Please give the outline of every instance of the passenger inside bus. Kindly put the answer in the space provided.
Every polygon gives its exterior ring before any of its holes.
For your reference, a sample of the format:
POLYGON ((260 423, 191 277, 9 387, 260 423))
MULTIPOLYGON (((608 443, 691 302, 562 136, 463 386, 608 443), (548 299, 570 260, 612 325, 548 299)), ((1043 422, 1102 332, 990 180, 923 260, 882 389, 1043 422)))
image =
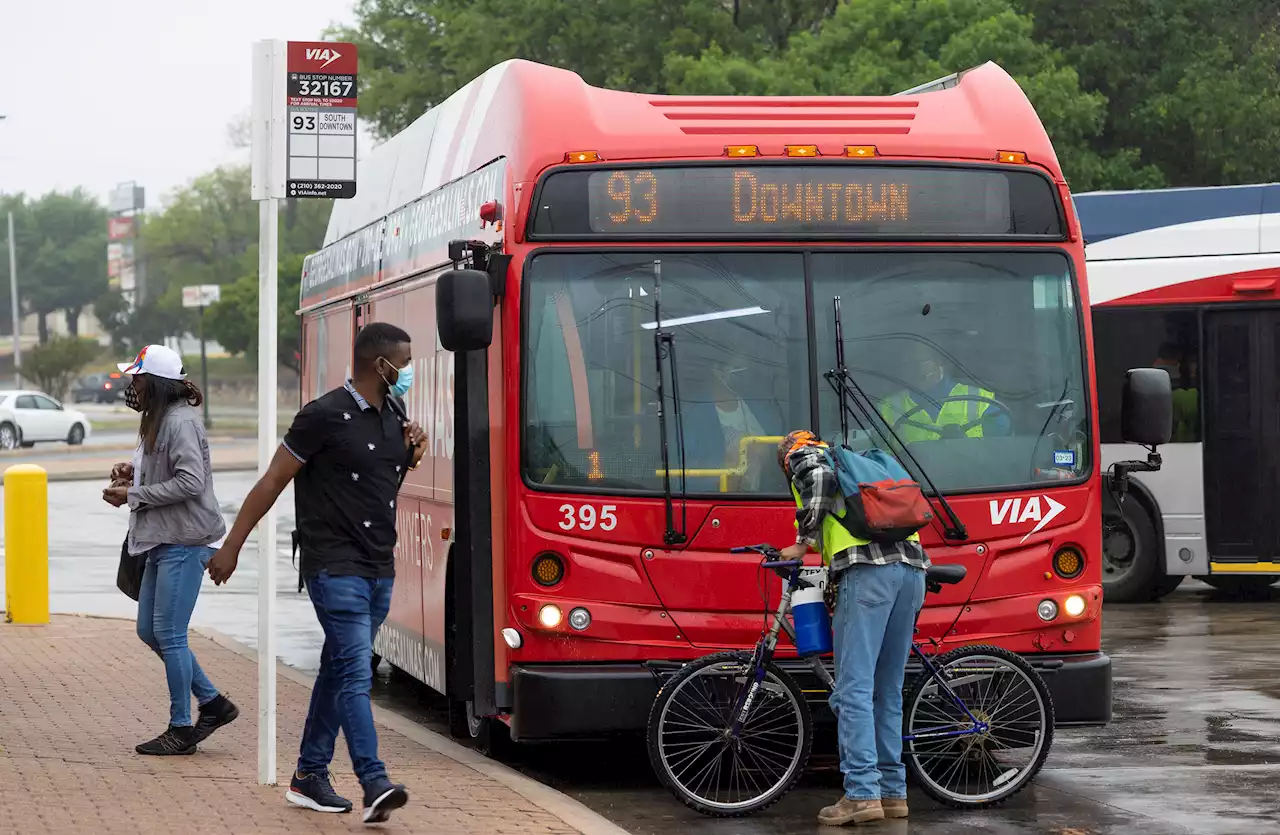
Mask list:
POLYGON ((713 359, 699 384, 701 391, 690 394, 682 393, 686 461, 689 468, 737 470, 726 485, 728 492, 759 492, 763 465, 770 461, 769 446, 777 444, 772 439, 783 432, 782 413, 775 401, 759 396, 762 375, 766 384, 771 382, 756 370, 756 392, 751 389, 749 360, 741 355, 728 355, 713 359), (744 453, 748 467, 742 471, 744 453))

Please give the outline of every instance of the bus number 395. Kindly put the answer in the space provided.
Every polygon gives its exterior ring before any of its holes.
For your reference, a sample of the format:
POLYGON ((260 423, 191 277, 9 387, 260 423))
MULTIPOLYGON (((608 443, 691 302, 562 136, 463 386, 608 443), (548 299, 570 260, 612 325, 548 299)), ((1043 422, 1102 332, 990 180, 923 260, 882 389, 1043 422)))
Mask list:
POLYGON ((593 530, 598 526, 601 531, 612 531, 617 527, 616 505, 604 505, 600 507, 598 512, 594 506, 587 504, 576 506, 567 503, 559 507, 559 512, 565 516, 558 523, 560 528, 567 531, 577 529, 587 531, 593 530))

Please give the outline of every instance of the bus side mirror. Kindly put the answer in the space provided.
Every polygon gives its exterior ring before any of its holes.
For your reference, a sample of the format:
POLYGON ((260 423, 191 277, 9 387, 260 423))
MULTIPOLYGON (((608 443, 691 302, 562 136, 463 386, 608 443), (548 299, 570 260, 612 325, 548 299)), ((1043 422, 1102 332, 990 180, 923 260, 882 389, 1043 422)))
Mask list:
POLYGON ((489 275, 482 271, 463 269, 447 271, 438 280, 436 290, 437 324, 440 342, 445 349, 454 352, 476 351, 488 348, 492 341, 494 305, 489 275))
POLYGON ((1138 444, 1151 448, 1169 443, 1172 432, 1172 389, 1168 371, 1149 367, 1127 370, 1123 391, 1121 409, 1121 434, 1124 442, 1138 444))

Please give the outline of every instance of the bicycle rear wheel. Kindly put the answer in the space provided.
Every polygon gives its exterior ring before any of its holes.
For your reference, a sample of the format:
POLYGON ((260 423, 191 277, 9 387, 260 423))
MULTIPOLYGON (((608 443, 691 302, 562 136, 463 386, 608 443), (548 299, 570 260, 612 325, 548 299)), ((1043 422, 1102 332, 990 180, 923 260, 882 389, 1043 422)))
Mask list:
POLYGON ((1020 656, 995 646, 973 646, 957 649, 932 661, 951 693, 926 671, 917 678, 904 704, 904 763, 926 793, 939 802, 958 808, 981 808, 1001 803, 1025 787, 1039 772, 1048 755, 1054 732, 1054 712, 1051 697, 1040 675, 1020 656), (988 726, 980 732, 970 716, 988 726))
POLYGON ((802 692, 791 677, 771 663, 766 665, 764 679, 747 705, 741 731, 736 739, 732 736, 733 714, 740 692, 755 681, 752 654, 731 652, 712 655, 693 661, 668 680, 655 699, 648 722, 648 749, 652 766, 660 781, 690 808, 713 817, 739 817, 762 810, 781 799, 801 775, 809 757, 812 739, 812 717, 802 692))

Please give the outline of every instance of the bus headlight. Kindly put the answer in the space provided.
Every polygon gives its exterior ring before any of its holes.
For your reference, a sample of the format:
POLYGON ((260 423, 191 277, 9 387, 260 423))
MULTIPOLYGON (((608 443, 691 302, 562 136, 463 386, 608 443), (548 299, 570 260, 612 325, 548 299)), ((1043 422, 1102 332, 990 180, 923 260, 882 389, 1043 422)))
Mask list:
POLYGON ((583 631, 591 624, 591 616, 588 610, 581 607, 572 609, 569 615, 568 620, 570 627, 577 631, 583 631))
POLYGON ((1086 601, 1082 596, 1074 594, 1067 597, 1064 602, 1064 609, 1067 615, 1071 617, 1078 617, 1083 614, 1086 608, 1086 601))
POLYGON ((538 616, 538 620, 541 626, 548 629, 553 629, 559 626, 562 620, 562 613, 559 607, 554 604, 545 604, 539 611, 538 616))
POLYGON ((1058 606, 1052 599, 1045 599, 1040 602, 1037 607, 1037 613, 1041 620, 1048 622, 1054 620, 1058 614, 1058 606))

